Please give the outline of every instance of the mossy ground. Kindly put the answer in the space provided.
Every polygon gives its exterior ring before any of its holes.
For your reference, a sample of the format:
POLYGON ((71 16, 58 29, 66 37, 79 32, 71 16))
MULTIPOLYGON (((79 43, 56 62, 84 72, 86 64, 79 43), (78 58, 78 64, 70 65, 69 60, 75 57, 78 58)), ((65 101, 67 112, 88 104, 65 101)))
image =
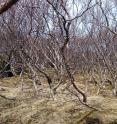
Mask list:
MULTIPOLYGON (((112 96, 111 92, 108 87, 104 96, 102 93, 101 93, 97 95, 97 88, 98 87, 93 84, 89 84, 87 88, 87 94, 88 104, 93 107, 97 108, 100 111, 94 111, 81 104, 76 97, 70 94, 67 90, 63 90, 64 86, 60 86, 60 87, 55 95, 52 95, 52 93, 48 87, 46 80, 42 77, 40 77, 42 84, 43 85, 38 85, 38 92, 39 92, 38 96, 36 95, 35 90, 33 86, 31 81, 24 76, 23 90, 22 91, 21 85, 21 81, 18 76, 16 77, 0 79, 0 93, 8 98, 14 98, 14 100, 8 100, 1 97, 0 98, 0 124, 86 124, 86 118, 90 117, 99 119, 105 124, 117 124, 116 122, 117 118, 117 98, 113 96, 112 96)), ((75 75, 76 83, 81 89, 85 91, 86 89, 86 78, 80 75, 75 75)))

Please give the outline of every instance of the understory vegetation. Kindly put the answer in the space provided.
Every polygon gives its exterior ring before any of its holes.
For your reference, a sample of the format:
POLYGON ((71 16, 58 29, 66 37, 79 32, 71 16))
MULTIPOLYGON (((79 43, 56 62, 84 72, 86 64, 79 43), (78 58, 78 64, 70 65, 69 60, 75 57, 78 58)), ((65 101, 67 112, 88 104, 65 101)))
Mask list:
MULTIPOLYGON (((111 86, 108 85, 105 89, 101 90, 99 94, 96 88, 98 87, 93 84, 88 84, 87 90, 90 92, 85 91, 87 94, 87 104, 93 108, 90 108, 80 103, 77 97, 70 93, 69 90, 65 89, 66 88, 65 84, 60 86, 54 95, 52 93, 48 87, 46 79, 41 75, 39 74, 40 79, 43 83, 42 85, 38 85, 38 95, 36 95, 36 92, 34 87, 31 81, 25 76, 23 83, 23 89, 21 89, 21 81, 19 78, 19 76, 1 79, 0 82, 0 95, 2 95, 6 97, 7 98, 4 98, 0 96, 0 120, 1 124, 37 124, 35 123, 44 124, 76 124, 97 124, 95 123, 104 124, 116 124, 117 122, 117 99, 113 95, 111 92, 111 86)), ((85 82, 87 77, 81 76, 81 74, 76 74, 75 76, 76 80, 76 84, 82 89, 86 89, 85 82)))
POLYGON ((116 0, 72 0, 6 0, 0 0, 0 124, 117 124, 117 4, 116 0))

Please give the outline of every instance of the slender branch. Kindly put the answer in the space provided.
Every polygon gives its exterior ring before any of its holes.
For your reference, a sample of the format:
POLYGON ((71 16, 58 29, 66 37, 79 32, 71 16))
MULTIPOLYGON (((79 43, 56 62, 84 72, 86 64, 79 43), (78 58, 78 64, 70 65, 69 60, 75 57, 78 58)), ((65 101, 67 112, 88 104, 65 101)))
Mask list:
POLYGON ((88 6, 90 5, 90 1, 88 5, 87 7, 81 14, 76 16, 73 18, 69 20, 66 21, 72 21, 81 17, 89 10, 94 7, 98 4, 98 2, 91 6, 88 6))
POLYGON ((4 13, 6 11, 19 1, 20 0, 10 0, 8 1, 7 1, 4 3, 0 5, 0 14, 4 13))

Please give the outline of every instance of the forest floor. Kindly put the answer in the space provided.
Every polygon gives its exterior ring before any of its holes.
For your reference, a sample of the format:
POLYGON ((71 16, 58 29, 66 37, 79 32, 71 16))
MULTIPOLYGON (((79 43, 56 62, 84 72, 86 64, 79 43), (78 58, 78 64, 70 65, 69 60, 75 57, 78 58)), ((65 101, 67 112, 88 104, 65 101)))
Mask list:
MULTIPOLYGON (((88 89, 87 98, 87 104, 88 104, 93 107, 98 109, 98 111, 93 110, 83 105, 79 102, 78 98, 72 95, 66 89, 65 91, 62 85, 61 85, 57 91, 57 93, 53 96, 47 84, 45 79, 41 76, 40 79, 43 85, 38 85, 38 95, 35 94, 35 91, 31 81, 25 78, 23 86, 23 91, 21 88, 21 80, 17 77, 11 77, 13 78, 8 78, 0 79, 0 124, 117 124, 117 97, 114 97, 111 92, 109 88, 106 90, 97 95, 97 87, 93 84, 88 84, 88 86, 87 91, 88 89), (90 122, 91 118, 93 122, 90 122), (2 97, 5 96, 6 98, 2 97)), ((82 89, 85 90, 85 86, 86 80, 81 76, 77 75, 78 76, 75 76, 76 80, 76 84, 82 89)))

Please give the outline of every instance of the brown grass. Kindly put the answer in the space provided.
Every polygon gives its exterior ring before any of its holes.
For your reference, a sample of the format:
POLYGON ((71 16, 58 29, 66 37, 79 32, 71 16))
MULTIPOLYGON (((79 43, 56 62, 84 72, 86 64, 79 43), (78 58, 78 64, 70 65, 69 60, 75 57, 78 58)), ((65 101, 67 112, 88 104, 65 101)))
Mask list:
MULTIPOLYGON (((94 84, 89 84, 87 96, 88 96, 88 104, 100 110, 101 111, 93 111, 90 109, 81 104, 80 103, 76 97, 72 95, 67 91, 66 90, 64 91, 62 86, 57 90, 57 94, 52 97, 51 91, 50 90, 45 79, 41 77, 41 81, 42 83, 41 87, 39 84, 38 89, 39 94, 40 95, 36 96, 34 88, 31 82, 31 81, 26 78, 25 77, 24 83, 24 87, 23 91, 22 91, 20 82, 19 77, 14 77, 10 78, 5 78, 1 80, 0 81, 0 85, 4 90, 0 89, 0 93, 8 98, 15 98, 15 100, 8 100, 1 97, 0 98, 0 124, 85 124, 85 120, 87 117, 98 118, 105 124, 114 124, 114 122, 117 118, 117 99, 111 95, 103 96, 102 94, 96 95, 97 91, 96 86, 92 85, 94 84)), ((85 79, 84 77, 77 75, 75 75, 76 82, 77 84, 81 89, 85 90, 86 77, 85 79)))

